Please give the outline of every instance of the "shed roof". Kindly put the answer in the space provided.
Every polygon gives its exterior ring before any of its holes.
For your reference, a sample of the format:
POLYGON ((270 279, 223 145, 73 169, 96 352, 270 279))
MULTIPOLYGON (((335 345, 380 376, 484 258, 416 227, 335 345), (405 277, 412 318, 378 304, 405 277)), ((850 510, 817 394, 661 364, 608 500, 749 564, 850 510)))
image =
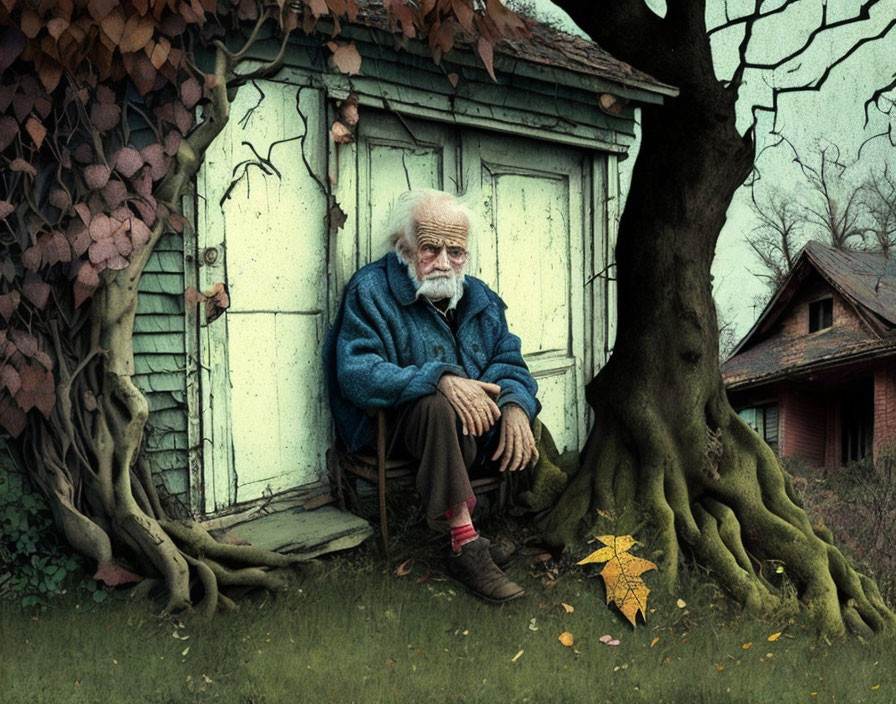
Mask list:
MULTIPOLYGON (((531 28, 532 36, 523 40, 504 39, 495 45, 495 54, 534 63, 566 70, 585 76, 595 76, 620 85, 666 96, 677 96, 678 89, 634 68, 628 64, 613 57, 594 42, 536 22, 531 28)), ((389 18, 382 4, 374 4, 366 0, 358 0, 359 14, 355 23, 387 32, 391 31, 389 18)), ((455 38, 455 46, 472 52, 473 38, 462 30, 455 38)))
POLYGON ((788 277, 766 307, 757 321, 722 367, 723 378, 728 388, 745 387, 792 373, 888 353, 896 349, 896 262, 880 253, 836 249, 813 241, 804 247, 788 277), (782 337, 771 335, 773 325, 788 308, 795 295, 812 271, 816 272, 841 296, 864 324, 861 329, 830 328, 813 334, 811 340, 804 336, 782 337))

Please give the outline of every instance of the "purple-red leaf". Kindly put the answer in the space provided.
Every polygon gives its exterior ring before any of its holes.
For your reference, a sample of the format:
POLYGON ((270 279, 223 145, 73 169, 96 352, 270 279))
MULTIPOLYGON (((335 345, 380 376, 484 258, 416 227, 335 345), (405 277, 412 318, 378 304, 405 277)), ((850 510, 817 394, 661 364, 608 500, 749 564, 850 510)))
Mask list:
POLYGON ((42 249, 43 261, 50 266, 58 262, 67 262, 71 261, 71 246, 62 233, 58 231, 53 231, 38 238, 38 246, 42 249))
POLYGON ((118 153, 115 162, 115 169, 125 177, 130 178, 143 166, 144 160, 138 151, 131 147, 123 147, 118 153))
POLYGON ((13 438, 17 438, 22 432, 26 425, 26 416, 25 412, 21 410, 12 398, 4 396, 0 398, 0 424, 9 434, 13 438))
POLYGON ((115 128, 120 123, 121 117, 121 110, 118 105, 111 103, 96 103, 92 106, 91 113, 91 120, 98 130, 105 131, 115 128))
POLYGON ((146 244, 149 240, 151 236, 151 230, 143 220, 133 216, 130 221, 131 238, 135 248, 138 248, 146 244))
POLYGON ((10 162, 9 167, 8 165, 9 170, 16 172, 25 172, 34 178, 36 177, 37 173, 36 168, 21 158, 16 158, 10 162))
POLYGON ((0 119, 0 151, 5 150, 7 146, 12 143, 19 131, 19 125, 14 117, 7 115, 3 115, 0 119))
POLYGON ((95 264, 101 263, 114 256, 118 256, 118 251, 111 237, 94 242, 89 246, 88 253, 90 261, 95 264))
POLYGON ((49 203, 53 206, 64 211, 71 205, 71 199, 69 194, 64 188, 56 187, 50 190, 49 203))
POLYGON ((22 262, 26 268, 36 271, 40 268, 42 261, 42 253, 40 247, 35 245, 28 248, 22 253, 22 262))
POLYGON ((93 161, 93 150, 90 145, 85 142, 79 145, 72 150, 72 156, 77 163, 88 164, 93 161))
POLYGON ((9 202, 4 200, 0 202, 0 221, 6 218, 15 211, 14 206, 9 202))
POLYGON ((152 196, 152 182, 151 167, 147 166, 142 169, 139 175, 134 177, 131 182, 136 192, 144 199, 149 200, 152 196))
POLYGON ((24 50, 26 45, 26 37, 21 30, 13 26, 5 27, 0 36, 0 73, 4 72, 24 50))
POLYGON ((0 370, 0 385, 8 389, 10 395, 15 396, 15 395, 21 387, 21 378, 17 370, 9 364, 5 364, 0 370))
POLYGON ((171 130, 165 137, 165 146, 164 150, 167 155, 172 156, 176 154, 178 150, 183 137, 179 132, 171 130))
POLYGON ((111 238, 113 231, 113 226, 109 217, 103 213, 98 213, 90 223, 89 228, 91 239, 96 242, 111 238))
POLYGON ((344 73, 351 75, 359 73, 361 66, 361 57, 353 40, 347 44, 339 44, 331 40, 327 45, 333 53, 333 61, 338 70, 344 73))
POLYGON ((144 160, 150 167, 152 180, 157 181, 164 177, 167 171, 166 157, 164 153, 163 145, 158 143, 153 143, 143 148, 140 153, 144 160))
POLYGON ((110 208, 117 208, 127 197, 127 189, 124 183, 116 179, 110 179, 106 184, 102 191, 103 197, 110 208))
POLYGON ((91 222, 93 217, 89 208, 86 203, 80 202, 73 206, 73 208, 80 217, 85 226, 89 225, 91 222))
POLYGON ((99 279, 98 272, 91 263, 82 260, 75 279, 73 286, 75 301, 75 307, 80 306, 82 302, 90 297, 99 285, 99 279))
POLYGON ((55 391, 55 385, 52 372, 33 364, 25 364, 19 371, 21 379, 21 387, 15 398, 22 410, 26 412, 35 406, 48 419, 56 400, 55 391))
POLYGON ((198 81, 195 77, 189 77, 181 86, 181 99, 185 107, 190 111, 202 97, 202 88, 198 81))
POLYGON ((88 248, 92 241, 87 227, 80 220, 71 220, 68 225, 66 235, 76 256, 81 256, 88 248))
POLYGON ((89 189, 96 190, 103 188, 109 180, 110 172, 109 167, 102 164, 92 164, 84 168, 84 175, 85 181, 89 189))
POLYGON ((113 562, 106 562, 99 566, 97 572, 93 575, 93 579, 104 582, 108 586, 116 586, 122 584, 141 581, 144 578, 121 567, 113 562))
POLYGON ((477 51, 485 67, 493 81, 498 82, 494 71, 493 62, 493 44, 483 37, 480 37, 477 44, 477 51))
POLYGON ((193 124, 193 114, 188 110, 177 100, 174 104, 174 114, 175 122, 181 134, 187 135, 193 124))
POLYGON ((10 329, 6 332, 9 338, 20 352, 26 357, 32 357, 38 348, 37 339, 29 333, 18 329, 10 329))
POLYGON ((23 295, 31 301, 39 310, 43 310, 49 298, 51 287, 32 271, 27 271, 22 289, 23 295))
POLYGON ((47 133, 47 130, 41 122, 33 117, 29 117, 25 124, 25 128, 38 150, 41 146, 47 133))
POLYGON ((129 265, 129 261, 124 257, 118 254, 115 254, 107 259, 105 263, 108 268, 116 271, 126 269, 129 265))
POLYGON ((0 296, 0 315, 8 323, 20 302, 20 295, 18 291, 14 290, 0 296))

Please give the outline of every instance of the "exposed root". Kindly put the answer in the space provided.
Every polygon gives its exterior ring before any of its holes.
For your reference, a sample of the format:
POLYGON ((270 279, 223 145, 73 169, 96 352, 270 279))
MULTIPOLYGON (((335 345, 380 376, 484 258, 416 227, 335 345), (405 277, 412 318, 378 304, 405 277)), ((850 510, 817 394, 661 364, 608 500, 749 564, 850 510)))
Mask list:
MULTIPOLYGON (((596 427, 582 456, 582 466, 559 501, 540 526, 548 541, 556 545, 572 542, 570 538, 596 519, 595 509, 614 512, 617 517, 638 511, 648 516, 655 534, 655 546, 662 555, 662 569, 670 586, 677 580, 678 546, 687 546, 703 566, 708 568, 730 595, 752 613, 762 615, 784 608, 792 595, 773 574, 770 565, 783 567, 784 582, 794 585, 798 602, 824 635, 841 635, 847 630, 863 635, 896 629, 896 615, 883 601, 872 579, 855 571, 835 545, 829 530, 812 524, 803 510, 795 503, 792 483, 769 448, 729 408, 715 430, 684 431, 671 427, 654 414, 649 404, 632 403, 615 413, 606 397, 599 399, 595 412, 601 426, 596 427), (714 472, 705 470, 706 449, 693 442, 694 437, 709 438, 714 472), (621 440, 627 435, 638 439, 628 444, 621 440), (637 487, 637 496, 630 496, 631 486, 637 487)), ((616 523, 628 531, 634 520, 616 523)))

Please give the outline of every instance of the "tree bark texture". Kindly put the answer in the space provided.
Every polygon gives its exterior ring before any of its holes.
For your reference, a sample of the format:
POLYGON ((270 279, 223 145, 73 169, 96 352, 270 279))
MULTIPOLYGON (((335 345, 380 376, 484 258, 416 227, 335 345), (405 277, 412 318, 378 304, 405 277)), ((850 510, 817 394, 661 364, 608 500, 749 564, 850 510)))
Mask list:
MULTIPOLYGON (((88 316, 67 301, 68 314, 48 316, 44 324, 52 344, 57 385, 56 401, 49 420, 33 413, 23 441, 31 473, 47 497, 61 530, 74 549, 96 562, 96 578, 114 584, 148 577, 142 590, 161 583, 168 597, 164 612, 179 612, 196 606, 205 616, 234 605, 219 589, 230 586, 273 588, 285 587, 283 569, 298 563, 296 558, 249 547, 219 544, 195 521, 174 520, 165 513, 143 454, 144 428, 150 412, 147 400, 134 381, 133 333, 140 279, 150 254, 167 227, 166 218, 159 218, 148 242, 132 256, 127 269, 102 271, 101 283, 90 300, 88 316)), ((229 120, 229 103, 242 81, 230 79, 235 56, 219 47, 216 65, 217 82, 200 123, 180 145, 170 169, 153 192, 155 198, 175 211, 191 188, 207 149, 229 120)), ((279 69, 286 37, 276 60, 250 75, 262 76, 279 69)))
POLYGON ((754 156, 752 134, 739 135, 735 126, 736 87, 726 88, 714 76, 701 3, 672 3, 664 20, 652 14, 643 4, 609 3, 561 2, 583 29, 612 54, 680 89, 680 96, 643 109, 643 141, 620 225, 617 249, 618 332, 612 357, 586 390, 596 421, 582 454, 580 469, 542 526, 553 545, 568 544, 597 519, 596 509, 611 512, 633 527, 645 519, 653 528, 664 580, 670 588, 676 583, 680 551, 684 548, 713 573, 720 584, 749 610, 764 614, 782 605, 782 592, 769 576, 769 566, 782 563, 799 599, 823 633, 840 634, 848 627, 863 634, 896 627, 896 616, 883 602, 873 581, 852 570, 823 527, 814 527, 796 501, 789 479, 771 449, 736 414, 727 401, 718 363, 718 332, 709 271, 731 197, 750 172, 754 156))

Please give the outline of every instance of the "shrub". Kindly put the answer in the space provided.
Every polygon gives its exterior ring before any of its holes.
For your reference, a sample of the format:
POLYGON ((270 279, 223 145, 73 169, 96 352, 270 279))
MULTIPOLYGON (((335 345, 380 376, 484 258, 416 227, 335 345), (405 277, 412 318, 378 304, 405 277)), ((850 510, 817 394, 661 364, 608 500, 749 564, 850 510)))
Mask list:
POLYGON ((795 476, 794 485, 811 519, 825 525, 833 532, 836 542, 855 563, 858 568, 876 579, 885 600, 892 605, 896 600, 896 542, 892 539, 896 532, 896 447, 888 447, 880 451, 876 467, 870 457, 833 469, 818 469, 798 460, 787 458, 784 462, 786 469, 795 476))
MULTIPOLYGON (((0 437, 0 596, 17 600, 25 607, 44 605, 55 595, 62 592, 71 573, 84 574, 85 567, 83 559, 72 551, 56 531, 52 514, 44 499, 31 485, 3 437, 0 437)), ((93 580, 82 579, 83 587, 94 593, 96 602, 104 600, 107 592, 97 588, 93 580)))

